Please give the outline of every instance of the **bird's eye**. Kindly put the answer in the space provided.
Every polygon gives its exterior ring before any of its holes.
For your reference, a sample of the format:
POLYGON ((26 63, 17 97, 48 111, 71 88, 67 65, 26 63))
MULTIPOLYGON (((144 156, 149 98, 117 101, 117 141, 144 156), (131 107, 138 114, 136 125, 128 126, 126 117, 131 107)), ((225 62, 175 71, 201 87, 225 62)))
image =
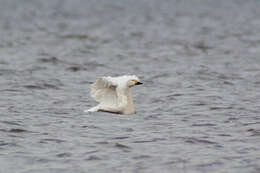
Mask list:
POLYGON ((131 80, 135 83, 139 82, 136 80, 135 80, 131 80))

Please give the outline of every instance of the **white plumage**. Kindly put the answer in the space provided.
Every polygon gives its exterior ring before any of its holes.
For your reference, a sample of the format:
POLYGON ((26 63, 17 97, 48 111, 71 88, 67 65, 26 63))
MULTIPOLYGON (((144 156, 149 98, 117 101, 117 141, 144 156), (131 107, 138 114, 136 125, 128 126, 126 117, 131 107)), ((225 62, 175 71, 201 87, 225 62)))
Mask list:
POLYGON ((133 102, 131 94, 130 87, 142 84, 137 76, 133 75, 129 76, 109 77, 99 77, 95 83, 91 85, 91 91, 90 93, 93 98, 99 103, 98 105, 90 109, 85 111, 86 112, 91 112, 102 111, 115 113, 126 114, 131 114, 135 113, 133 102))

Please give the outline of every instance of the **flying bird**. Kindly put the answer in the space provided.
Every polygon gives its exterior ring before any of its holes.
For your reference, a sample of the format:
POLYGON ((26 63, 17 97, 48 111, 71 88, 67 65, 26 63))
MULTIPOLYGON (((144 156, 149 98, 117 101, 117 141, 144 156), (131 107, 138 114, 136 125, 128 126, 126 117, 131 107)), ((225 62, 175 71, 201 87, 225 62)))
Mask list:
POLYGON ((90 94, 99 104, 96 106, 84 111, 85 112, 92 112, 101 111, 113 113, 124 114, 133 114, 135 113, 133 101, 130 89, 133 86, 142 84, 137 76, 133 75, 128 75, 124 76, 114 77, 107 76, 109 77, 102 77, 98 78, 96 82, 91 85, 91 90, 90 94))

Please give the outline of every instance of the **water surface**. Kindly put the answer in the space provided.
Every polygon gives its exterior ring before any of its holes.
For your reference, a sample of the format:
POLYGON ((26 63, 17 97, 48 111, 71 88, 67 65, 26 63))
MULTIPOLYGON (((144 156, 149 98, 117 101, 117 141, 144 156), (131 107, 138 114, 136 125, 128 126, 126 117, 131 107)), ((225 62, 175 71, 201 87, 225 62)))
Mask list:
POLYGON ((36 173, 131 172, 155 172, 198 173, 202 172, 231 173, 256 173, 260 171, 260 119, 259 115, 260 83, 260 17, 260 2, 256 0, 221 0, 217 1, 209 0, 185 1, 177 0, 151 1, 77 0, 70 1, 48 0, 43 1, 21 0, 0 0, 0 153, 0 172, 11 173, 36 173), (98 112, 90 115, 82 112, 96 104, 89 94, 89 84, 102 75, 135 74, 140 77, 144 85, 133 88, 133 95, 137 114, 128 116, 98 112))

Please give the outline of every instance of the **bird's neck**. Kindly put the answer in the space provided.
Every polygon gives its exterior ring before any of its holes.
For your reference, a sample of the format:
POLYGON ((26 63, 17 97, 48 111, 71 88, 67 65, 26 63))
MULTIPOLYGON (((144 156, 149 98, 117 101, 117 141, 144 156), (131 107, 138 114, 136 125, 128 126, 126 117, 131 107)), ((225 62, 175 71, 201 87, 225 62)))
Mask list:
POLYGON ((127 104, 126 108, 124 112, 127 114, 131 114, 134 113, 134 107, 132 98, 130 88, 127 88, 126 90, 127 100, 127 104))

